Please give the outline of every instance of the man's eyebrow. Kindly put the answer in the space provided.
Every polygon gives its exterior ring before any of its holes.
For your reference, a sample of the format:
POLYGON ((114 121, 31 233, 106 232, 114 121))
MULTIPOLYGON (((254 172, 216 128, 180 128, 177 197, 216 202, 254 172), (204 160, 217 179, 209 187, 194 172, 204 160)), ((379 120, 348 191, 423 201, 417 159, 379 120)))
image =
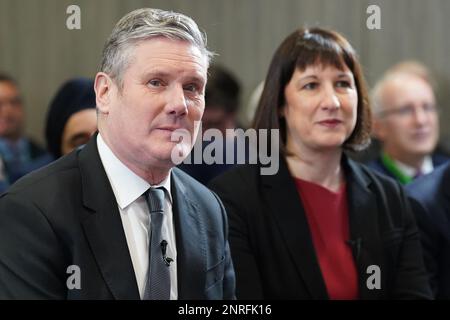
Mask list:
MULTIPOLYGON (((172 74, 171 73, 160 70, 149 70, 144 72, 144 76, 148 78, 149 77, 166 78, 172 76, 172 74)), ((202 77, 199 73, 199 75, 190 75, 182 76, 182 79, 186 81, 198 82, 205 83, 206 81, 206 77, 202 77)))
POLYGON ((166 72, 161 70, 148 70, 144 72, 144 74, 147 78, 149 76, 156 77, 166 77, 170 74, 166 72))
POLYGON ((199 76, 188 76, 184 79, 189 82, 194 82, 203 84, 206 83, 207 78, 199 76))

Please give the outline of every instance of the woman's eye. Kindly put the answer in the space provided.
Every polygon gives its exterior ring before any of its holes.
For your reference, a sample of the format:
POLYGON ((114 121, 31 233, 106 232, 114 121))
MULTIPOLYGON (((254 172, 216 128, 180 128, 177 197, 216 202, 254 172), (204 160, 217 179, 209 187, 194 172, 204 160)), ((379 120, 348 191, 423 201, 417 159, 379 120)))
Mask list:
POLYGON ((338 81, 336 84, 337 87, 348 88, 352 87, 351 83, 348 81, 338 81))
POLYGON ((311 90, 317 88, 318 84, 319 83, 312 82, 307 84, 302 88, 309 90, 311 90))

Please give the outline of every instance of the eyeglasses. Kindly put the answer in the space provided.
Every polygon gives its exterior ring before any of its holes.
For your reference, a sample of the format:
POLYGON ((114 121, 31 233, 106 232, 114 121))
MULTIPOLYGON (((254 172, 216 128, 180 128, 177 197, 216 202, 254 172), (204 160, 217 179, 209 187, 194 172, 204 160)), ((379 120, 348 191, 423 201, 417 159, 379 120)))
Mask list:
POLYGON ((0 108, 9 104, 10 105, 13 107, 18 107, 22 105, 22 99, 19 97, 13 97, 15 98, 5 99, 0 99, 0 108))
POLYGON ((406 117, 410 117, 414 115, 415 113, 419 111, 419 108, 421 108, 423 112, 427 114, 431 114, 437 112, 438 110, 437 106, 433 104, 423 104, 421 107, 417 108, 416 107, 412 105, 408 105, 401 107, 399 107, 388 110, 381 111, 379 114, 380 117, 385 117, 391 115, 393 115, 406 118, 406 117))

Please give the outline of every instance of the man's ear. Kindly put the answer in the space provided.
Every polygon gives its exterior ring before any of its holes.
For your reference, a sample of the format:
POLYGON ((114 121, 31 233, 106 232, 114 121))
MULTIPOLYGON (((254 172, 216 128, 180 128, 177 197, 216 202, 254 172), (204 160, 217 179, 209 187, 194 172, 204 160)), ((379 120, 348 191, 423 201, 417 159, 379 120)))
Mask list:
POLYGON ((103 114, 108 114, 109 112, 111 98, 111 94, 113 94, 114 87, 113 89, 114 84, 112 80, 106 73, 102 72, 97 72, 95 79, 94 88, 96 95, 96 105, 99 112, 103 114))

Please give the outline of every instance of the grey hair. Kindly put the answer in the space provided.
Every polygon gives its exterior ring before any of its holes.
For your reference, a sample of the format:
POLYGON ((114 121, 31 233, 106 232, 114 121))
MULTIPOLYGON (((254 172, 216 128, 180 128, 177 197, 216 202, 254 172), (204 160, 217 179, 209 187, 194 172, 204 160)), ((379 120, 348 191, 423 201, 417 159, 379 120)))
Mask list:
POLYGON ((387 82, 388 78, 385 76, 377 82, 371 92, 372 103, 371 108, 372 106, 372 113, 376 118, 380 117, 384 109, 383 93, 385 85, 387 82))
POLYGON ((387 70, 384 74, 381 79, 377 81, 371 93, 372 103, 372 110, 375 117, 379 118, 385 109, 384 92, 386 86, 389 82, 394 80, 399 77, 405 76, 410 77, 416 77, 421 79, 427 83, 433 90, 435 86, 434 78, 433 80, 430 72, 427 67, 419 62, 412 60, 408 60, 398 63, 387 70))
POLYGON ((135 48, 140 41, 155 37, 164 37, 169 39, 186 41, 197 47, 207 59, 208 65, 215 54, 207 49, 207 43, 206 34, 200 31, 197 25, 193 19, 183 14, 164 10, 148 8, 141 8, 133 11, 127 14, 119 20, 105 44, 102 55, 100 67, 100 71, 105 73, 115 80, 117 85, 122 89, 123 81, 123 74, 130 62, 131 49, 135 48))

